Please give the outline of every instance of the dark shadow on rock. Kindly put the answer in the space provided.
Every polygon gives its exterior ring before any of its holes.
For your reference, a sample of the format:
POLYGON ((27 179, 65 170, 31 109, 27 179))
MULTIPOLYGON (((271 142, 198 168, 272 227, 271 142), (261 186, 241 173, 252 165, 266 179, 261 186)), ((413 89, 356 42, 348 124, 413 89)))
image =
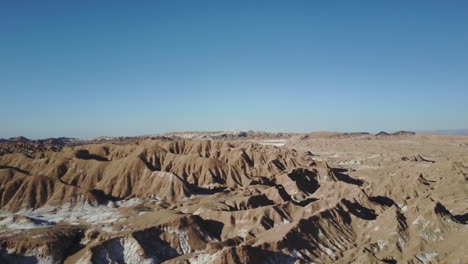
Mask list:
POLYGON ((396 205, 396 204, 392 199, 385 196, 371 196, 370 195, 369 200, 382 206, 391 207, 392 205, 396 205))
POLYGON ((250 183, 248 184, 251 185, 260 185, 275 186, 275 184, 272 180, 267 178, 268 177, 261 176, 257 176, 259 177, 254 177, 250 183))
POLYGON ((435 163, 435 161, 427 159, 419 155, 418 156, 419 160, 424 162, 435 163))
POLYGON ((36 225, 45 226, 54 225, 57 223, 53 221, 49 221, 35 218, 29 217, 28 218, 36 225))
POLYGON ((381 260, 382 262, 390 264, 397 264, 397 261, 391 258, 385 258, 381 260))
POLYGON ((91 260, 92 263, 109 263, 108 258, 109 257, 111 261, 110 263, 125 263, 124 254, 124 246, 120 243, 119 239, 112 239, 103 242, 101 246, 92 248, 93 254, 91 260))
POLYGON ((270 218, 266 216, 262 216, 261 220, 259 222, 266 230, 270 229, 274 227, 274 221, 270 218))
POLYGON ((252 160, 245 151, 244 152, 243 150, 241 155, 244 160, 248 165, 250 167, 254 167, 254 162, 252 160))
POLYGON ((161 170, 161 168, 159 167, 154 166, 154 165, 149 162, 144 158, 140 157, 140 158, 145 165, 149 170, 154 171, 161 170))
POLYGON ((333 170, 336 174, 336 172, 343 173, 348 172, 348 169, 342 168, 333 168, 333 170))
POLYGON ((159 263, 174 258, 180 255, 169 243, 161 239, 160 236, 163 232, 163 231, 155 229, 150 229, 152 230, 147 230, 133 233, 133 236, 138 242, 140 245, 150 257, 154 258, 161 262, 156 262, 159 263))
POLYGON ((436 181, 432 181, 425 178, 422 174, 421 172, 420 175, 418 177, 418 182, 425 185, 429 186, 436 181))
POLYGON ((244 241, 244 239, 240 237, 237 236, 237 237, 232 238, 221 241, 211 241, 208 246, 211 250, 215 249, 216 250, 222 250, 223 248, 234 247, 239 245, 243 243, 244 241))
POLYGON ((332 168, 332 170, 336 176, 338 180, 351 184, 359 186, 362 186, 364 182, 364 181, 359 179, 355 179, 346 174, 342 173, 339 169, 332 168))
POLYGON ((443 216, 451 216, 451 214, 446 208, 446 207, 441 204, 442 203, 437 202, 435 207, 434 208, 435 213, 443 216))
POLYGON ((0 165, 0 169, 12 169, 24 174, 30 175, 31 174, 27 171, 16 167, 9 166, 6 166, 0 165))
POLYGON ((452 215, 448 209, 439 202, 437 202, 435 207, 434 209, 435 213, 439 215, 448 217, 450 218, 454 221, 461 224, 467 224, 468 222, 468 213, 466 213, 462 215, 452 215))
POLYGON ((208 188, 204 188, 192 185, 191 187, 192 187, 194 194, 203 195, 209 195, 221 192, 222 192, 228 187, 224 187, 208 188))
POLYGON ((288 202, 288 201, 296 205, 302 206, 303 207, 309 204, 318 200, 320 199, 315 198, 309 198, 302 201, 297 201, 293 200, 289 194, 286 191, 282 185, 278 185, 274 187, 278 190, 278 192, 282 199, 286 202, 288 202))
POLYGON ((64 257, 71 256, 73 255, 85 247, 85 245, 80 243, 82 242, 81 241, 84 236, 84 231, 82 230, 78 233, 77 233, 75 237, 71 238, 70 238, 72 242, 70 247, 64 252, 64 257))
POLYGON ((77 150, 75 153, 75 157, 79 159, 88 160, 106 161, 108 161, 110 160, 104 157, 101 157, 101 156, 89 153, 89 151, 84 149, 80 150, 77 150))
POLYGON ((279 170, 283 171, 287 168, 278 160, 273 160, 272 162, 279 170))
POLYGON ((277 189, 279 194, 284 201, 290 201, 291 199, 290 195, 287 193, 283 186, 279 185, 275 187, 277 188, 275 189, 277 189))
POLYGON ((304 169, 296 169, 289 173, 288 172, 288 177, 295 182, 298 188, 299 189, 304 192, 308 194, 313 194, 320 186, 320 185, 317 180, 317 176, 314 172, 304 169))
POLYGON ((256 196, 251 196, 251 197, 248 202, 249 202, 250 206, 251 204, 250 208, 255 208, 265 206, 273 205, 274 203, 274 202, 270 200, 264 195, 254 195, 256 196))
POLYGON ((204 221, 200 221, 199 225, 209 232, 215 237, 218 239, 220 239, 221 234, 225 224, 219 221, 208 219, 201 219, 204 221))
POLYGON ((26 256, 18 255, 13 253, 13 254, 8 253, 5 249, 0 249, 0 263, 5 264, 14 264, 18 263, 27 264, 35 264, 39 263, 36 257, 34 256, 26 256))
POLYGON ((295 204, 303 207, 311 203, 312 202, 314 202, 320 199, 314 198, 309 198, 298 202, 294 201, 292 202, 295 204))
POLYGON ((466 213, 462 215, 455 215, 453 216, 455 220, 456 219, 459 222, 465 224, 467 224, 468 222, 468 213, 466 213))
POLYGON ((95 196, 98 201, 99 204, 103 204, 108 202, 109 201, 114 201, 112 202, 118 201, 123 199, 121 198, 112 196, 107 194, 103 191, 101 190, 93 189, 89 191, 95 196))
POLYGON ((344 199, 343 202, 351 214, 355 215, 355 216, 365 220, 375 220, 377 217, 377 215, 373 209, 370 209, 363 206, 356 202, 351 202, 347 200, 344 199))

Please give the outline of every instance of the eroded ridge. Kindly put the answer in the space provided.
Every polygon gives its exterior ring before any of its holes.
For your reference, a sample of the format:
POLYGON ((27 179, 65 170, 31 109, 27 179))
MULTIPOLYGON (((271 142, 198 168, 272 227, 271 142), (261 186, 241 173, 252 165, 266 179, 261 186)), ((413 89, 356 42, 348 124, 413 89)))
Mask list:
MULTIPOLYGON (((449 247, 464 243, 463 237, 466 233, 466 213, 453 211, 452 203, 445 203, 444 197, 434 194, 450 185, 466 186, 466 176, 457 173, 456 179, 435 180, 420 173, 405 179, 405 185, 394 184, 395 177, 382 178, 377 185, 373 179, 349 174, 349 170, 329 165, 324 156, 306 150, 258 144, 250 141, 219 141, 190 139, 170 140, 146 139, 124 144, 91 144, 41 152, 37 155, 11 153, 0 156, 0 262, 5 263, 347 263, 351 262, 362 263, 428 263, 450 259, 457 260, 464 256, 450 254, 449 247)), ((455 163, 453 171, 463 171, 463 163, 455 163)), ((409 166, 415 164, 400 158, 396 161, 409 166)), ((455 196, 460 196, 458 189, 455 196)))

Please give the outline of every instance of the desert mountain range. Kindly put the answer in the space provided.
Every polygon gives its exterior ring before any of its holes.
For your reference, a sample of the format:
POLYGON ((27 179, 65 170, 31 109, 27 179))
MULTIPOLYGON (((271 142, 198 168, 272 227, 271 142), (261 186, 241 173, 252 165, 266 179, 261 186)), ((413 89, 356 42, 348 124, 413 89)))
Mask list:
POLYGON ((21 137, 0 140, 0 263, 400 263, 467 263, 468 137, 460 136, 422 134, 406 131, 372 134, 363 132, 355 133, 318 132, 306 133, 226 132, 209 132, 171 133, 153 136, 81 140, 66 138, 34 140, 21 137))

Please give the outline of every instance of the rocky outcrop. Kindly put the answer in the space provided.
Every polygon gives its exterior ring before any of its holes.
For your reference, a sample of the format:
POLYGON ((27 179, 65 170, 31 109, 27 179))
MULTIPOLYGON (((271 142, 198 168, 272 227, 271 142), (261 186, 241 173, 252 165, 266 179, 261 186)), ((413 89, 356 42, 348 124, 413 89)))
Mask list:
MULTIPOLYGON (((56 151, 42 151, 27 156, 20 151, 0 156, 0 263, 381 263, 439 261, 450 256, 435 251, 441 244, 445 249, 456 244, 463 244, 466 216, 462 209, 445 202, 448 193, 453 192, 457 201, 465 183, 463 163, 450 164, 455 173, 453 179, 440 180, 423 173, 407 175, 387 174, 372 186, 373 177, 364 180, 348 174, 348 169, 333 168, 319 155, 313 155, 310 151, 262 145, 246 141, 176 139, 145 139, 123 144, 94 144, 64 147, 56 151), (445 192, 434 192, 442 187, 445 192)), ((409 157, 406 152, 391 160, 396 171, 400 165, 424 168, 434 163, 413 163, 399 157, 409 157)), ((364 134, 319 137, 320 141, 353 139, 367 142, 371 136, 364 134)), ((369 159, 382 159, 383 155, 373 156, 369 159)), ((420 155, 413 161, 425 161, 420 155)))

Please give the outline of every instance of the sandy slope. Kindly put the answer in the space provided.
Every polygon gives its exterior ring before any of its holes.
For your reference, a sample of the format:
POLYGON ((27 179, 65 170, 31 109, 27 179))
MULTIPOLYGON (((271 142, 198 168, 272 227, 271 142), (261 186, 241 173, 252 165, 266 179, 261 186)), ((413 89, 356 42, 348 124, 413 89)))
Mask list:
POLYGON ((286 141, 264 136, 257 140, 220 140, 182 139, 162 140, 142 139, 123 144, 94 144, 50 150, 38 147, 33 156, 14 152, 0 156, 0 263, 306 263, 468 263, 466 253, 467 218, 468 137, 410 134, 372 136, 364 133, 324 133, 293 135, 286 141))

